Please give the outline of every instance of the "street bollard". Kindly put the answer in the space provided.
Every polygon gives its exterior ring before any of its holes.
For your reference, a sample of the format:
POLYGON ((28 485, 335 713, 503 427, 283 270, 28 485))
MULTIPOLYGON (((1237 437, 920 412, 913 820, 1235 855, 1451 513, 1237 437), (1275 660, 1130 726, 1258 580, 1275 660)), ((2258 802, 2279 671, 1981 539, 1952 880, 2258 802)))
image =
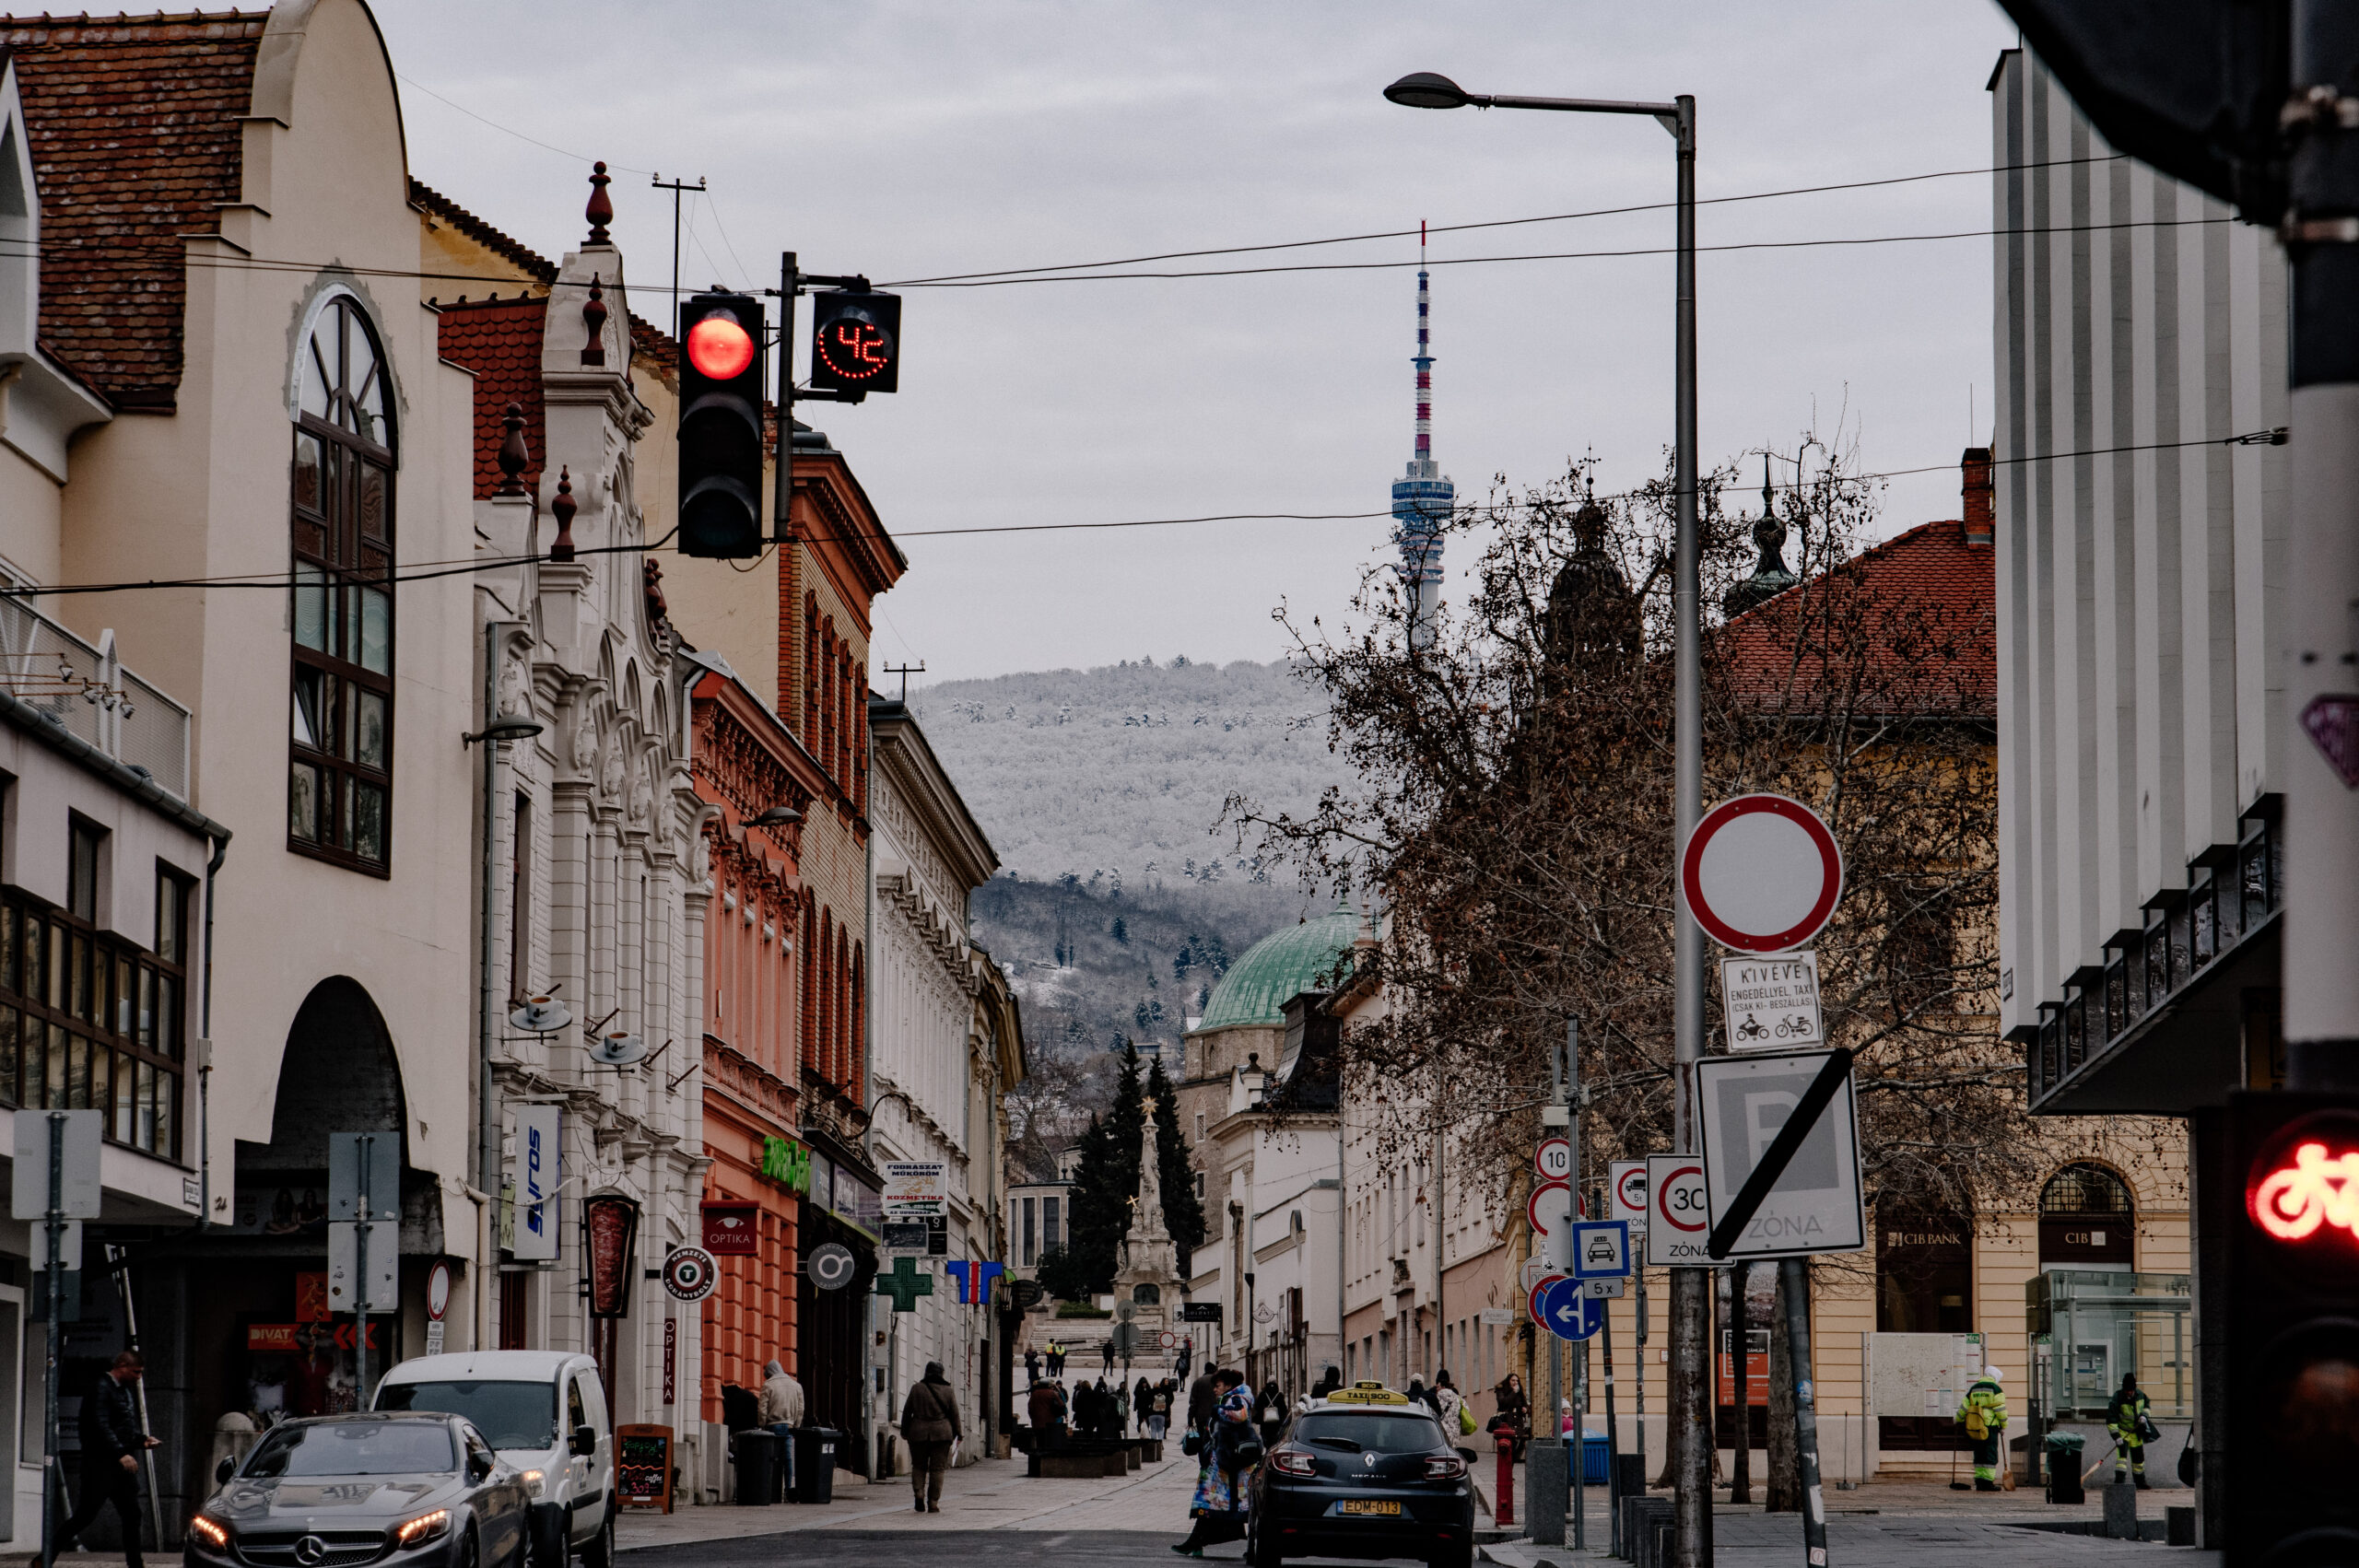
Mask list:
POLYGON ((1502 1527, 1515 1525, 1513 1487, 1514 1480, 1513 1459, 1515 1440, 1512 1430, 1503 1430, 1496 1433, 1497 1472, 1495 1522, 1502 1527))

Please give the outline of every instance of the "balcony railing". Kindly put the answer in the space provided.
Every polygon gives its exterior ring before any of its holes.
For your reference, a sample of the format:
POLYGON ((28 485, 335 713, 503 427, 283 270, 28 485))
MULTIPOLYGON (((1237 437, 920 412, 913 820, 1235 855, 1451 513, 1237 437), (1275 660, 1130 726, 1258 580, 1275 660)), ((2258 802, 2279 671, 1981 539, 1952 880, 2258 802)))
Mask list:
POLYGON ((2269 925, 2283 906, 2283 845, 2279 796, 2264 796, 2241 817, 2235 845, 2215 846, 2189 864, 2187 888, 2160 893, 2144 907, 2142 927, 2118 934, 2105 944, 2102 962, 2078 970, 2065 982, 2061 1001, 2041 1003, 2038 1023, 2015 1032, 2025 1047, 2030 1103, 2036 1106, 2144 1019, 2186 991, 2269 925))
POLYGON ((188 797, 190 710, 123 666, 115 651, 112 631, 104 633, 96 648, 30 608, 22 599, 0 596, 0 690, 70 733, 146 776, 156 784, 184 802, 188 797))

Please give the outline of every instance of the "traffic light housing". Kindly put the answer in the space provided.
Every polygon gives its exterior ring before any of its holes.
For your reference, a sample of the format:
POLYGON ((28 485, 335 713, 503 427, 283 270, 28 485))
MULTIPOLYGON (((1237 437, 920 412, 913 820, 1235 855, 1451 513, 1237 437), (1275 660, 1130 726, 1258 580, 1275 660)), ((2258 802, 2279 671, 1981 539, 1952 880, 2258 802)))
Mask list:
POLYGON ((2359 1560, 2359 1096, 2242 1092, 2230 1097, 2224 1178, 2226 1215, 2226 1320, 2218 1340, 2225 1358, 2225 1441, 2206 1445, 2224 1469, 2225 1562, 2311 1568, 2359 1560))
POLYGON ((901 297, 886 293, 837 290, 815 294, 810 384, 813 389, 850 392, 896 392, 898 384, 901 297))
POLYGON ((678 548, 683 555, 721 558, 757 557, 765 546, 761 503, 764 441, 764 312, 758 296, 708 292, 691 297, 683 308, 679 366, 680 392, 678 509, 678 548))

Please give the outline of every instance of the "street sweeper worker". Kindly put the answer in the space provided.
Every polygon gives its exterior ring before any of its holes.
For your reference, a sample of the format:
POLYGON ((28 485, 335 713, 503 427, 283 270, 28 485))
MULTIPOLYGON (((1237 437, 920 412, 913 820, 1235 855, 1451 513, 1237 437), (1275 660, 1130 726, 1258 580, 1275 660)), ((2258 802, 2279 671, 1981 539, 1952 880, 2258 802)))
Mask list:
POLYGON ((2137 1386, 2134 1375, 2126 1375, 2107 1410, 2107 1431, 2115 1445, 2115 1482, 2133 1478, 2137 1489, 2147 1489, 2144 1447, 2152 1427, 2149 1398, 2137 1386))
POLYGON ((2008 1416, 2000 1371, 1987 1365, 1982 1374, 1969 1387, 1958 1410, 1957 1419, 1973 1446, 1975 1490, 1978 1492, 1998 1492, 2000 1453, 2008 1416))

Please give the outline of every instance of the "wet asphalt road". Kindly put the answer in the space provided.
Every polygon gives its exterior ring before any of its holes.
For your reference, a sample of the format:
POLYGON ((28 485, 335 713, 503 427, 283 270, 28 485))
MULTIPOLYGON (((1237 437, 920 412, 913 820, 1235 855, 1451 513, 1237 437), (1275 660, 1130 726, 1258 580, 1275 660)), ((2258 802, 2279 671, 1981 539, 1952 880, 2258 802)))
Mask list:
MULTIPOLYGON (((855 1568, 958 1568, 996 1562, 1053 1564, 1055 1568, 1133 1568, 1144 1564, 1174 1565, 1186 1561, 1168 1550, 1173 1537, 1136 1532, 928 1531, 869 1531, 826 1529, 634 1550, 621 1556, 620 1568, 763 1568, 778 1564, 828 1563, 855 1568)), ((1204 1562, 1242 1562, 1242 1543, 1229 1543, 1208 1550, 1204 1562)))

